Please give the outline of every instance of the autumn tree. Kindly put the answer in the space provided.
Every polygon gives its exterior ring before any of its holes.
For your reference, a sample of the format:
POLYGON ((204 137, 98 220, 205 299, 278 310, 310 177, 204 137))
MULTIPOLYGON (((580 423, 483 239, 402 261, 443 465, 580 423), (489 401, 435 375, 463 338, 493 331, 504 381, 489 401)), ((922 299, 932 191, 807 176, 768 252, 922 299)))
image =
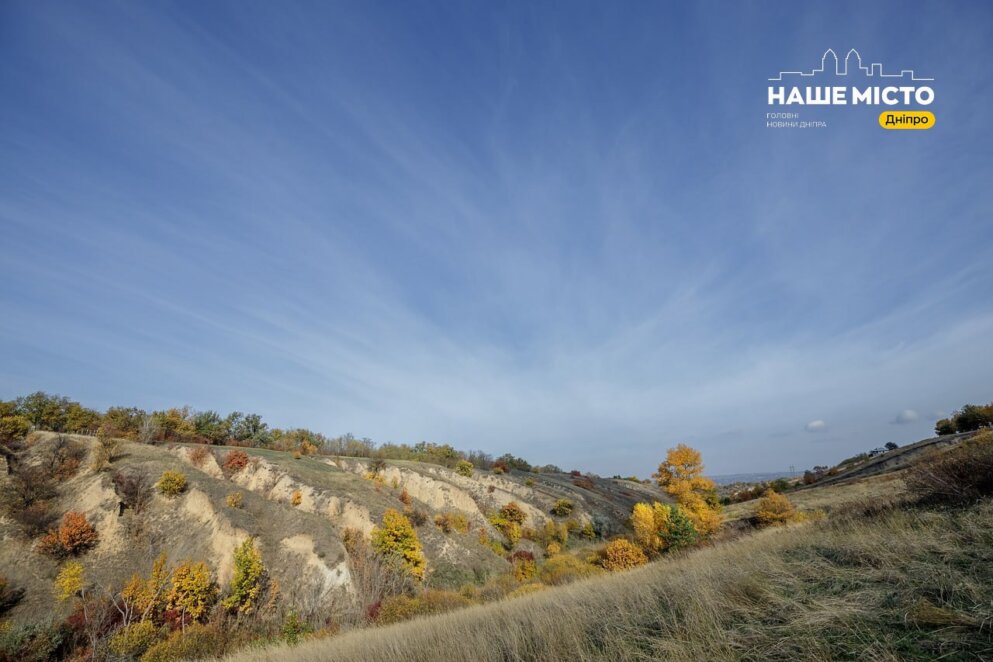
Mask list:
POLYGON ((272 435, 267 424, 263 422, 261 417, 257 414, 243 414, 239 412, 233 412, 227 419, 230 430, 231 437, 241 442, 248 443, 254 447, 270 445, 272 441, 272 435))
POLYGON ((935 425, 935 433, 940 436, 945 435, 954 434, 956 430, 955 422, 947 418, 943 418, 938 420, 935 425))
POLYGON ((74 598, 78 600, 77 606, 82 617, 82 629, 89 641, 90 649, 95 651, 104 632, 102 627, 107 620, 108 615, 105 610, 109 608, 106 603, 96 598, 90 588, 83 565, 77 561, 69 561, 60 568, 54 583, 55 598, 61 602, 68 602, 74 598))
POLYGON ((253 613, 258 607, 266 582, 266 569, 262 560, 261 554, 255 545, 255 539, 250 537, 234 550, 234 574, 231 582, 230 595, 222 601, 224 607, 235 612, 240 615, 247 615, 253 613))
POLYGON ((398 558, 413 577, 419 580, 423 579, 426 567, 426 559, 415 530, 406 516, 394 509, 387 509, 383 516, 382 525, 373 530, 371 536, 372 547, 382 556, 398 558))
POLYGON ((98 534, 82 512, 66 512, 59 528, 50 531, 38 542, 37 551, 59 558, 79 555, 97 544, 99 540, 98 534))
POLYGON ((969 404, 962 407, 954 416, 955 423, 957 432, 967 432, 976 430, 993 425, 993 404, 984 406, 980 406, 969 404))
POLYGON ((682 443, 673 448, 669 449, 665 461, 659 465, 658 472, 653 475, 659 486, 672 496, 690 519, 699 534, 708 535, 716 531, 721 525, 720 505, 716 492, 715 484, 703 475, 703 466, 700 452, 682 443))
POLYGON ((28 418, 20 415, 13 414, 0 417, 0 445, 7 446, 12 446, 21 441, 28 433, 31 429, 31 423, 28 418))
POLYGON ((192 422, 196 435, 205 442, 213 444, 222 444, 230 435, 230 424, 228 420, 221 417, 216 411, 209 410, 207 411, 197 412, 192 415, 192 422))
POLYGON ((147 415, 145 411, 135 407, 110 407, 104 415, 100 427, 99 432, 108 437, 121 437, 133 440, 138 438, 143 423, 147 415))
POLYGON ((653 504, 639 503, 634 506, 631 519, 635 542, 648 554, 652 555, 690 545, 696 542, 698 535, 692 522, 679 507, 655 502, 653 504))
POLYGON ((56 598, 61 602, 66 602, 74 597, 81 596, 85 589, 85 573, 83 565, 76 561, 69 561, 61 567, 56 577, 54 584, 56 598))
POLYGON ((122 620, 125 625, 139 621, 158 620, 166 607, 171 574, 168 565, 167 555, 163 552, 154 562, 151 570, 147 579, 135 573, 124 586, 119 595, 114 597, 114 605, 121 614, 122 620))
POLYGON ((389 596, 414 591, 416 581, 407 569, 406 565, 395 555, 383 556, 373 549, 360 530, 347 528, 342 531, 342 541, 347 553, 347 557, 355 591, 354 595, 359 608, 363 610, 389 596))
POLYGON ((153 412, 150 417, 158 431, 158 440, 175 441, 190 441, 196 436, 196 429, 191 419, 191 412, 189 407, 185 407, 153 412))
POLYGON ((66 422, 68 410, 72 404, 78 404, 71 401, 66 397, 48 394, 41 391, 16 399, 17 413, 27 418, 35 428, 57 432, 66 432, 66 422))
POLYGON ((65 431, 70 433, 85 434, 93 434, 98 430, 101 423, 101 415, 97 411, 82 406, 76 402, 72 402, 68 406, 65 412, 65 431))
POLYGON ((182 563, 173 570, 169 592, 167 598, 167 609, 174 610, 180 613, 180 622, 185 626, 187 619, 200 622, 207 614, 207 610, 215 602, 217 595, 217 587, 206 564, 202 562, 187 561, 182 563))

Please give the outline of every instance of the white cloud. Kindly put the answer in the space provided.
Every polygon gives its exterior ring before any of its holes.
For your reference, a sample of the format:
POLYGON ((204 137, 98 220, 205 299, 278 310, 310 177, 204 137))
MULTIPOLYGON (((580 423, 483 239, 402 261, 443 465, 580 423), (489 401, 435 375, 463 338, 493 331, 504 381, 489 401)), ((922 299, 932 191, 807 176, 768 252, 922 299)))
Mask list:
POLYGON ((805 427, 806 431, 811 432, 823 432, 827 430, 827 423, 822 420, 818 419, 809 422, 805 427))
POLYGON ((917 421, 920 417, 917 411, 910 409, 904 409, 897 415, 893 421, 894 424, 905 424, 917 421))

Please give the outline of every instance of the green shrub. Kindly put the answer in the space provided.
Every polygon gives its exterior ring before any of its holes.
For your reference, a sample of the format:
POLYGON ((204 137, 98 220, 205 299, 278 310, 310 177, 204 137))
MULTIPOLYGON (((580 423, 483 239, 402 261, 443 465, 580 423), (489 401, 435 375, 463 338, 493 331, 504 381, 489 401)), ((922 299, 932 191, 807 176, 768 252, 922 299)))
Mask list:
POLYGON ((671 506, 671 512, 668 524, 662 534, 664 538, 667 548, 671 551, 684 547, 696 544, 699 540, 699 535, 692 521, 679 506, 671 506))
POLYGON ((462 476, 468 477, 472 477, 474 468, 472 463, 466 460, 460 460, 455 464, 455 469, 456 473, 462 476))
POLYGON ((13 627, 5 631, 0 629, 0 660, 22 662, 46 662, 60 658, 57 654, 72 634, 64 625, 45 626, 33 624, 13 627))
POLYGON ((954 422, 948 418, 944 418, 937 421, 935 425, 935 433, 940 436, 952 434, 956 433, 956 427, 954 422))
POLYGON ((667 550, 671 551, 695 543, 699 537, 693 524, 679 506, 653 502, 652 504, 642 503, 635 504, 630 522, 633 530, 634 541, 649 555, 654 555, 667 550))
POLYGON ((283 639, 291 645, 297 644, 302 636, 309 634, 313 631, 310 625, 300 618, 299 614, 295 610, 291 610, 287 614, 282 625, 281 632, 283 639))
POLYGON ((161 475, 157 485, 159 492, 166 496, 173 497, 177 496, 185 491, 188 485, 186 475, 177 471, 167 470, 161 475))

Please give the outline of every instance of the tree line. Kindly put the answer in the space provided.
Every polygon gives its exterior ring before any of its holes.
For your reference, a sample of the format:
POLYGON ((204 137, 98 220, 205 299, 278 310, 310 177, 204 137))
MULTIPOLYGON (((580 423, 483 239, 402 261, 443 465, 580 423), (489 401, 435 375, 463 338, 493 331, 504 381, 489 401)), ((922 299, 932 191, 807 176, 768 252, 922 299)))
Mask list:
POLYGON ((950 417, 937 420, 935 427, 935 433, 940 436, 958 433, 970 432, 986 428, 993 427, 993 402, 985 405, 977 405, 967 404, 955 412, 950 417))
POLYGON ((349 434, 332 437, 304 428, 283 429, 269 426, 259 414, 236 411, 224 416, 214 410, 199 411, 187 406, 151 411, 136 407, 114 406, 101 413, 67 397, 40 391, 8 401, 0 400, 0 448, 9 447, 25 437, 31 430, 121 438, 148 443, 194 443, 248 447, 352 457, 418 461, 454 467, 461 461, 467 461, 477 468, 487 470, 497 467, 504 471, 515 469, 522 471, 562 471, 556 466, 535 467, 522 458, 507 453, 495 458, 482 450, 464 451, 449 445, 423 441, 413 444, 391 442, 378 444, 367 437, 359 438, 349 434))

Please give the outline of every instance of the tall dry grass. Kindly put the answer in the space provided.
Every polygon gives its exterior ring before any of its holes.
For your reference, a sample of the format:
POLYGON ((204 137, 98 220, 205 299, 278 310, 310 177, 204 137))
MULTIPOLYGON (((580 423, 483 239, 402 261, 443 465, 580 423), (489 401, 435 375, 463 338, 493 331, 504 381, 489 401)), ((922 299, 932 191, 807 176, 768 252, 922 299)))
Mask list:
POLYGON ((765 531, 743 539, 669 559, 632 571, 543 591, 524 597, 390 626, 353 631, 335 638, 243 652, 229 659, 243 662, 269 660, 383 662, 414 662, 539 660, 546 661, 620 660, 905 659, 989 659, 993 654, 993 505, 988 499, 967 509, 859 508, 836 512, 828 521, 765 531))

